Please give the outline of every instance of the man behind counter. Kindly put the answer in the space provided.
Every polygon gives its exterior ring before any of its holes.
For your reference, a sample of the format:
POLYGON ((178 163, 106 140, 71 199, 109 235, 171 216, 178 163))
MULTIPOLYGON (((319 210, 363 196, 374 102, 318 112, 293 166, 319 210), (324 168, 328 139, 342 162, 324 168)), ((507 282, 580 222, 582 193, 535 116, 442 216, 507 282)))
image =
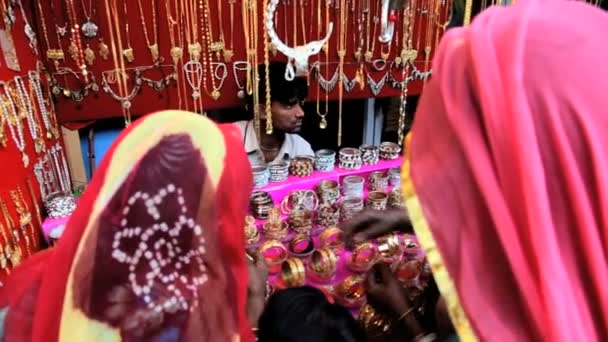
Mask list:
MULTIPOLYGON (((243 144, 251 165, 259 165, 284 160, 302 155, 315 156, 309 143, 297 134, 301 129, 304 116, 303 104, 308 94, 307 80, 299 76, 292 81, 287 81, 284 76, 286 64, 279 62, 272 62, 269 68, 269 76, 271 92, 271 108, 273 131, 272 135, 267 135, 265 131, 266 124, 265 107, 266 88, 265 65, 258 66, 259 74, 259 90, 260 104, 258 109, 261 117, 261 124, 260 141, 257 139, 253 120, 247 121, 241 121, 234 123, 240 128, 243 138, 243 144)), ((252 117, 254 112, 253 103, 253 96, 247 98, 248 109, 252 117)))

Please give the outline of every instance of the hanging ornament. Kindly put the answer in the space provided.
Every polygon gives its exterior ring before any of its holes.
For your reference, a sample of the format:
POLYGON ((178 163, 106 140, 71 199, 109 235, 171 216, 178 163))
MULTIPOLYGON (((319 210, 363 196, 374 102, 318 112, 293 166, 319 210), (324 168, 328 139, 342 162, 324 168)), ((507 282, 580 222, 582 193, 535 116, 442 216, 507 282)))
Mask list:
POLYGON ((100 39, 100 42, 98 46, 100 55, 103 60, 108 60, 109 54, 110 54, 109 47, 104 43, 103 39, 100 39))
POLYGON ((97 25, 89 19, 87 19, 87 21, 83 24, 81 28, 83 35, 87 38, 93 38, 97 37, 98 31, 99 29, 97 25))
POLYGON ((87 47, 84 51, 84 57, 86 61, 89 66, 93 65, 95 58, 96 60, 95 52, 91 49, 89 45, 87 43, 87 47))
POLYGON ((312 56, 318 54, 329 39, 333 30, 333 22, 330 22, 328 26, 328 30, 325 37, 321 40, 313 41, 301 46, 290 47, 281 41, 274 28, 274 15, 276 11, 279 0, 271 0, 267 8, 267 12, 265 28, 272 44, 282 53, 289 58, 285 74, 285 79, 291 81, 297 76, 305 76, 308 72, 308 59, 312 56))

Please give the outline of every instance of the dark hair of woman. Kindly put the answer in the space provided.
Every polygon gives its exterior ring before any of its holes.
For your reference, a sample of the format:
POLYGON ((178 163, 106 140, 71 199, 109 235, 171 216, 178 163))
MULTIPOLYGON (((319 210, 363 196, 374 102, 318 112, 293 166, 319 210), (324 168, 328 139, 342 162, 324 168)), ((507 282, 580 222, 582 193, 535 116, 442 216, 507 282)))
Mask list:
POLYGON ((365 333, 349 311, 341 305, 330 303, 322 292, 312 287, 300 287, 278 291, 271 296, 258 324, 258 341, 263 342, 365 342, 365 333))

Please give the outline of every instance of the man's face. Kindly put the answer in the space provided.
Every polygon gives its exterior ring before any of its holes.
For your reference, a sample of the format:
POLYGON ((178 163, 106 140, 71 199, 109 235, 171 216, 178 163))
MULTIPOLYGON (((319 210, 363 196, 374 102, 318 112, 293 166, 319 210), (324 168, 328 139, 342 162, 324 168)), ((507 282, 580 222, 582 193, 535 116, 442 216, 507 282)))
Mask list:
POLYGON ((287 133, 296 133, 300 131, 305 113, 302 107, 303 103, 297 101, 292 101, 288 104, 284 104, 277 101, 272 102, 271 107, 273 126, 278 129, 287 133))

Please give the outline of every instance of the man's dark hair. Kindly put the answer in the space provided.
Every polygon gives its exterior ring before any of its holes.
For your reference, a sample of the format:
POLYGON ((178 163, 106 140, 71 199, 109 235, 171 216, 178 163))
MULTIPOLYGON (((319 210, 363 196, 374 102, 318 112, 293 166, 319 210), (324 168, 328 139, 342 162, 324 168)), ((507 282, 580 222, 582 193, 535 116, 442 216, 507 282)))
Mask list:
MULTIPOLYGON (((271 100, 280 102, 281 104, 288 105, 292 105, 304 101, 308 95, 308 87, 306 78, 298 77, 291 81, 285 80, 285 75, 286 63, 282 62, 271 62, 269 66, 269 78, 271 90, 271 100)), ((258 67, 259 79, 259 96, 260 104, 265 104, 266 96, 266 78, 265 65, 261 63, 258 67)), ((249 95, 247 98, 247 104, 251 107, 253 103, 253 96, 249 95)))
POLYGON ((272 295, 259 321, 258 340, 262 342, 365 342, 365 333, 349 311, 341 305, 330 303, 322 292, 315 288, 309 287, 300 287, 281 290, 272 295))

